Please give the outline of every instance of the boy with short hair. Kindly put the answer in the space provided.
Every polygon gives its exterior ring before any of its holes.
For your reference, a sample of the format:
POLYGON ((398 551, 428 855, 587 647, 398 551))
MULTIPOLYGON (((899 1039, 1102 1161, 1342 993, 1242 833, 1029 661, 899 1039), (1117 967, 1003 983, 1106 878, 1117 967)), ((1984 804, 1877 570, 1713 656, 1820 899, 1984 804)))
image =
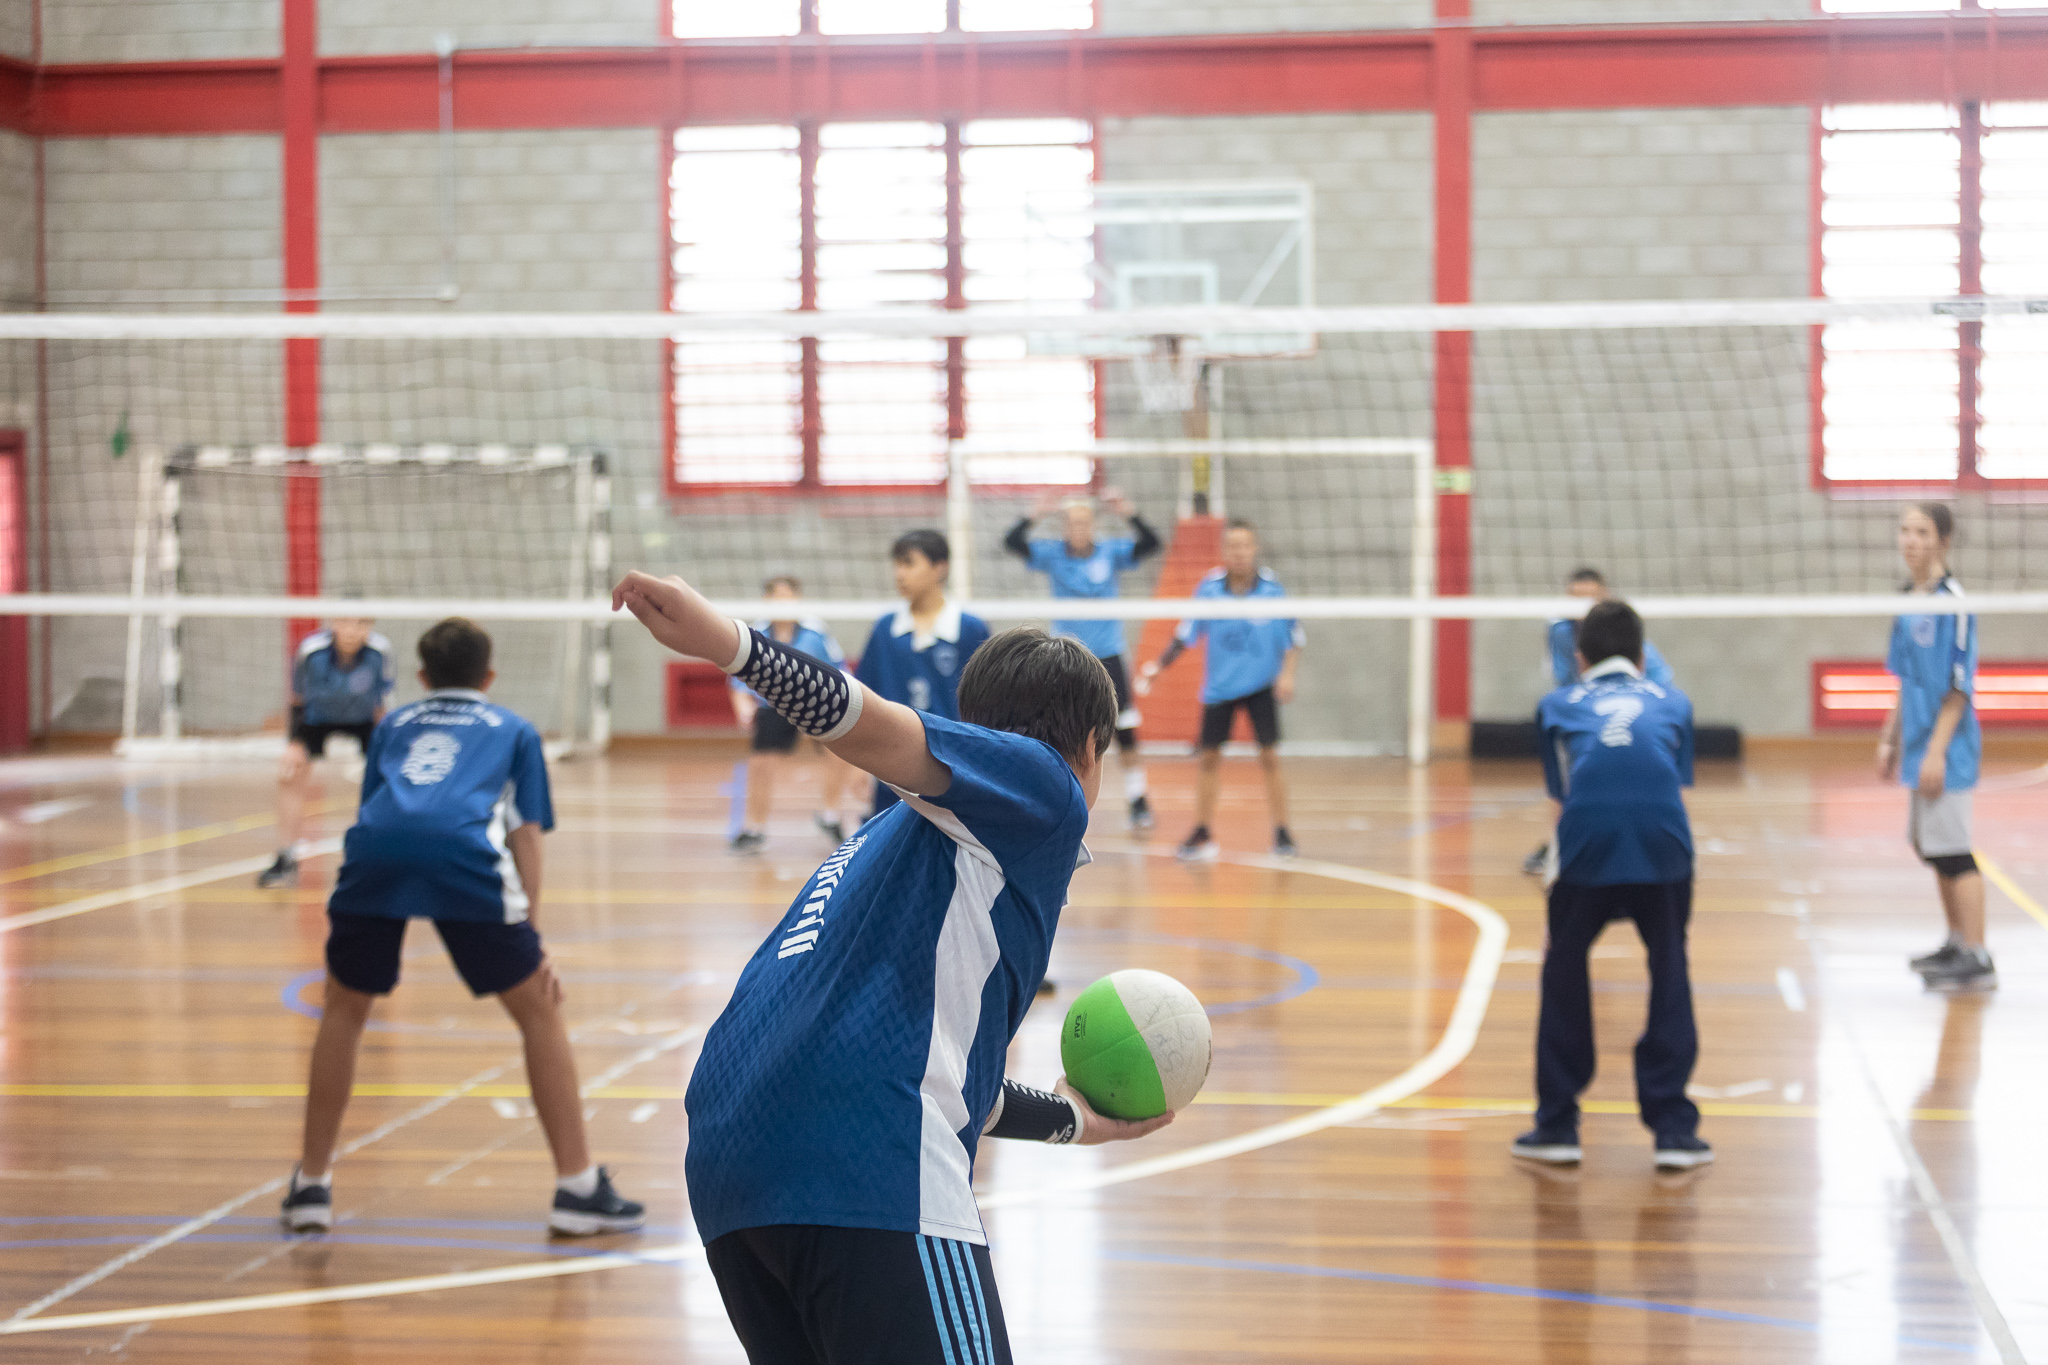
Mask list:
MULTIPOLYGON (((1100 502, 1127 522, 1131 535, 1098 538, 1095 503, 1084 495, 1062 499, 1058 493, 1048 493, 1006 534, 1003 545, 1035 571, 1046 574, 1055 598, 1115 599, 1120 595, 1121 577, 1164 547, 1161 539, 1118 488, 1106 488, 1100 502), (1034 522, 1061 511, 1061 536, 1032 537, 1034 522)), ((1077 639, 1102 661, 1115 689, 1119 711, 1117 738, 1131 827, 1148 830, 1153 824, 1145 772, 1139 754, 1138 726, 1143 719, 1131 699, 1124 623, 1110 620, 1055 620, 1053 632, 1077 639)))
POLYGON ((476 996, 497 995, 522 1034, 529 1086, 558 1174, 550 1227, 570 1236, 631 1230, 643 1224, 643 1206, 618 1196, 605 1169, 590 1162, 575 1064, 560 1010, 563 992, 531 919, 541 892, 541 834, 554 824, 541 740, 531 723, 485 699, 494 678, 491 637, 470 621, 450 617, 425 631, 418 644, 425 698, 389 716, 371 736, 357 821, 344 838, 344 860, 330 899, 325 1002, 311 1060, 301 1159, 288 1184, 280 1219, 293 1231, 325 1230, 332 1222, 331 1163, 351 1090, 360 1038, 375 998, 395 988, 408 919, 431 918, 465 984, 476 996))
POLYGON ((256 879, 260 888, 297 886, 304 814, 314 786, 313 760, 324 757, 329 738, 336 733, 352 735, 362 753, 367 754, 372 731, 383 716, 395 683, 392 647, 367 618, 336 618, 304 638, 295 654, 291 686, 292 696, 286 749, 280 766, 277 823, 280 842, 275 860, 256 879))
MULTIPOLYGON (((796 754, 800 733, 772 708, 761 705, 759 697, 735 678, 731 684, 735 709, 742 726, 752 730, 740 829, 729 844, 734 852, 752 854, 767 846, 765 827, 777 779, 796 754)), ((754 622, 752 628, 772 635, 776 640, 833 667, 843 667, 845 656, 823 620, 796 616, 792 604, 790 617, 754 622)), ((814 822, 836 847, 845 838, 840 809, 848 768, 826 751, 820 750, 824 764, 821 804, 814 814, 814 822)), ((770 601, 793 604, 802 598, 801 582, 792 575, 780 574, 766 580, 763 595, 770 601)))
MULTIPOLYGON (((1219 796, 1221 753, 1240 707, 1248 715, 1257 741, 1274 835, 1274 856, 1291 857, 1298 851, 1288 828, 1287 790, 1277 751, 1280 734, 1278 707, 1293 700, 1296 664, 1306 639, 1298 622, 1292 618, 1183 620, 1161 659, 1142 667, 1137 692, 1148 695, 1154 679, 1200 639, 1207 637, 1194 830, 1176 852, 1183 861, 1214 861, 1221 853, 1210 831, 1219 796)), ((1253 523, 1239 518, 1229 523, 1223 538, 1223 565, 1204 576, 1194 592, 1196 598, 1284 597, 1287 592, 1273 573, 1259 564, 1259 537, 1253 523)))
POLYGON ((1006 1331, 971 1181, 980 1137, 1090 1143, 1144 1136, 1172 1116, 1132 1124, 1099 1116, 1062 1080, 1051 1094, 1004 1079, 1005 1054, 1042 978, 1099 782, 1117 718, 1108 675, 1081 644, 1030 628, 1008 631, 977 652, 959 678, 960 721, 888 701, 858 681, 718 614, 685 582, 633 573, 614 594, 669 650, 721 663, 797 727, 896 790, 903 800, 865 826, 817 871, 743 970, 727 1008, 707 1034, 686 1098, 691 1133, 686 1168, 691 1204, 729 1315, 752 1361, 946 1365, 1010 1361, 1006 1331))
MULTIPOLYGON (((948 601, 945 589, 950 567, 950 549, 946 537, 934 529, 917 529, 901 535, 890 548, 895 585, 906 605, 875 623, 854 676, 880 696, 918 711, 958 720, 958 683, 968 660, 991 636, 987 623, 948 601)), ((899 799, 885 783, 875 783, 873 814, 881 814, 899 799)))
POLYGON ((1647 1025, 1634 1053, 1640 1119, 1655 1136, 1654 1162, 1659 1169, 1687 1169, 1712 1162, 1713 1149, 1696 1135, 1700 1112, 1685 1093, 1698 1053, 1686 944, 1692 898, 1694 851, 1682 791, 1693 779, 1692 704, 1683 693, 1643 677, 1643 622, 1627 603, 1611 600, 1595 604, 1579 627, 1576 651, 1581 680, 1548 694, 1539 707, 1546 787, 1561 808, 1557 829, 1558 871, 1549 891, 1536 1053, 1537 1125, 1514 1142, 1513 1155, 1550 1164, 1579 1162, 1578 1095, 1592 1082, 1597 1062, 1588 960, 1593 945, 1609 921, 1633 919, 1646 949, 1651 982, 1647 1025))

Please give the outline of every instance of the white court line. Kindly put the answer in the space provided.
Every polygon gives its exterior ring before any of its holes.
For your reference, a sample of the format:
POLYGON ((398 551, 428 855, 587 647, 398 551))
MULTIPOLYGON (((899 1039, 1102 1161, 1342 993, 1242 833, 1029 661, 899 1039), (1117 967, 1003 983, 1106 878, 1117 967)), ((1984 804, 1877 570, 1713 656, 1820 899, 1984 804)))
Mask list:
POLYGON ((1776 970, 1776 983, 1785 1007, 1792 1012, 1805 1012, 1807 1004, 1802 985, 1796 972, 1791 967, 1781 966, 1776 970))
MULTIPOLYGON (((275 854, 264 855, 211 865, 151 882, 128 886, 0 919, 0 933, 9 932, 188 889, 233 877, 258 873, 270 866, 275 854)), ((311 843, 303 856, 309 857, 338 852, 341 846, 340 838, 331 838, 311 843)))
MULTIPOLYGON (((984 1209, 1016 1206, 1063 1194, 1091 1190, 1201 1165, 1284 1142, 1365 1116, 1434 1082, 1469 1056, 1484 1017, 1508 938, 1508 925, 1499 913, 1478 900, 1428 884, 1311 859, 1225 858, 1232 864, 1324 877, 1415 897, 1451 909, 1472 921, 1480 934, 1443 1035, 1427 1055, 1395 1078, 1342 1103, 1290 1121, 1153 1159, 1100 1169, 1072 1181, 991 1193, 978 1201, 984 1209)), ((374 1282, 320 1289, 0 1323, 0 1334, 107 1326, 283 1308, 524 1281, 701 1257, 703 1248, 691 1242, 638 1253, 521 1264, 458 1274, 374 1282)), ((1122 845, 1101 845, 1102 851, 1153 852, 1122 845)), ((674 1045, 668 1039, 648 1051, 674 1045)))

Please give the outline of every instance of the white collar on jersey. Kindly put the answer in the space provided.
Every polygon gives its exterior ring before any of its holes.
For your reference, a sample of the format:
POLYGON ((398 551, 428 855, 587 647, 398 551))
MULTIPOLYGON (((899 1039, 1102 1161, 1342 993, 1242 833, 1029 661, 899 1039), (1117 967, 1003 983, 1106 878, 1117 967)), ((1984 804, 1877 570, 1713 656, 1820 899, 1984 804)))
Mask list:
POLYGON ((962 613, 957 604, 948 601, 937 618, 930 633, 915 633, 915 623, 908 605, 899 608, 892 619, 891 628, 892 637, 913 634, 913 648, 922 650, 940 639, 952 644, 959 642, 962 626, 962 613))
POLYGON ((1608 658, 1585 669, 1581 679, 1588 681, 1599 677, 1617 674, 1622 674, 1638 680, 1643 676, 1639 667, 1623 656, 1616 655, 1608 658))
POLYGON ((444 688, 428 692, 422 700, 457 700, 483 703, 488 701, 485 693, 477 689, 454 688, 444 688))

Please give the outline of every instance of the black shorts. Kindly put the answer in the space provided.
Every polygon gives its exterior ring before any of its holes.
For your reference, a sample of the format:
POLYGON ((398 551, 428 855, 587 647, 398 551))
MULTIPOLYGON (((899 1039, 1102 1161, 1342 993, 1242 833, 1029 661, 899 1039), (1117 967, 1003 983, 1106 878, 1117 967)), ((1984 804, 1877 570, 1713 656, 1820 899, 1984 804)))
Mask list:
POLYGON ((299 721, 292 730, 288 739, 303 746, 310 758, 323 757, 328 738, 335 733, 347 734, 354 737, 363 753, 367 754, 371 736, 375 728, 375 722, 344 724, 328 724, 299 721))
POLYGON ((1133 703, 1129 682, 1127 665, 1123 656, 1117 655, 1100 659, 1112 682, 1117 714, 1117 729, 1121 732, 1135 729, 1142 721, 1142 716, 1133 703))
MULTIPOLYGON (((434 924, 462 980, 476 997, 499 994, 522 983, 540 967, 544 955, 539 935, 529 921, 512 924, 459 920, 434 920, 434 924)), ((347 988, 369 995, 390 994, 399 979, 402 947, 408 920, 390 917, 329 912, 330 932, 326 947, 327 968, 334 979, 347 988)))
POLYGON ((758 708, 754 717, 751 750, 756 753, 789 754, 795 751, 800 733, 793 724, 763 702, 758 708))
POLYGON ((1247 696, 1228 701, 1205 705, 1203 709, 1198 747, 1205 749, 1218 748, 1228 740, 1236 712, 1241 706, 1249 717, 1257 743, 1263 748, 1276 745, 1280 737, 1278 710, 1273 690, 1270 686, 1247 696))
POLYGON ((780 1225, 728 1232, 709 1243, 706 1255, 731 1321, 752 1365, 1011 1365, 1012 1359, 987 1247, 906 1232, 807 1225, 780 1225))

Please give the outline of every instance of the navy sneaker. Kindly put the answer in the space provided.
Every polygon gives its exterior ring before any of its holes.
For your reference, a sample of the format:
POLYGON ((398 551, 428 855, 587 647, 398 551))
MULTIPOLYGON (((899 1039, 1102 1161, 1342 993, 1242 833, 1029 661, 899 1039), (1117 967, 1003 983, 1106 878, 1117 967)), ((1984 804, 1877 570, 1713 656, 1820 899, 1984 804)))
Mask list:
POLYGON ((550 1227, 555 1233, 576 1236, 637 1230, 645 1224, 644 1204, 622 1198, 612 1185, 608 1170, 600 1166, 595 1190, 588 1197, 579 1197, 557 1187, 550 1218, 550 1227))
POLYGON ((1512 1145, 1511 1152, 1514 1156, 1551 1165, 1577 1165, 1582 1159, 1582 1150, 1576 1130, 1564 1130, 1552 1132, 1536 1129, 1519 1136, 1512 1145))
POLYGON ((846 836, 842 821, 838 816, 817 812, 814 816, 814 822, 819 831, 825 835, 833 844, 835 848, 845 842, 846 836))
POLYGON ((1176 849, 1176 856, 1182 863, 1194 863, 1217 862, 1220 857, 1220 846, 1204 832, 1192 835, 1176 849))
POLYGON ((294 856, 288 852, 280 852, 271 865, 259 874, 256 884, 260 889, 287 888, 297 887, 299 883, 299 866, 294 856))
POLYGON ((1129 821, 1131 829, 1146 830, 1154 827, 1155 821, 1147 796, 1141 795, 1132 799, 1129 804, 1129 821))
POLYGON ((1299 855, 1299 850, 1290 833, 1284 826, 1276 829, 1272 855, 1277 858, 1293 858, 1299 855))
POLYGON ((325 1231, 331 1228, 333 1219, 331 1187, 325 1184, 299 1184, 299 1167, 295 1164, 280 1211, 280 1221, 291 1232, 325 1231))
POLYGON ((1694 1134, 1662 1135, 1656 1139, 1654 1161, 1657 1169, 1666 1171, 1691 1169, 1713 1163, 1715 1155, 1710 1145, 1694 1134))
POLYGON ((758 853, 763 850, 767 841, 765 832, 748 830, 740 833, 732 838, 729 844, 730 849, 733 853, 750 855, 758 853))
POLYGON ((1522 870, 1526 875, 1541 877, 1545 873, 1551 847, 1546 843, 1533 851, 1523 859, 1522 870))
POLYGON ((1959 948, 1954 956, 1946 961, 1934 964, 1919 971, 1928 990, 1942 992, 1970 992, 1996 990, 1998 983, 1994 962, 1986 949, 1959 948))
POLYGON ((1945 967, 1961 953, 1961 946, 1953 939, 1946 941, 1935 951, 1909 959, 1909 964, 1916 973, 1924 973, 1932 968, 1945 967))

